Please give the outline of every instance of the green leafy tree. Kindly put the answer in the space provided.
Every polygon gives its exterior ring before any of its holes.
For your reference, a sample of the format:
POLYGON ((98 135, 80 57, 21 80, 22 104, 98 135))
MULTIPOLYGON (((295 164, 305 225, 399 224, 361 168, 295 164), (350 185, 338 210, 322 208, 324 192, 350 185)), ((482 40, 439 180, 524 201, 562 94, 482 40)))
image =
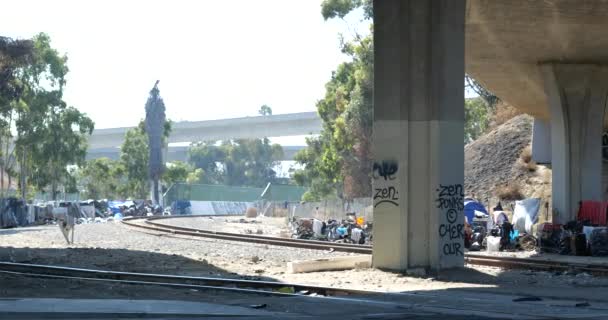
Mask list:
POLYGON ((197 143, 192 145, 189 152, 189 161, 193 167, 202 169, 204 174, 200 182, 210 184, 219 184, 262 187, 268 183, 276 181, 276 173, 273 168, 283 156, 283 150, 281 146, 277 144, 271 144, 267 138, 262 139, 239 139, 232 141, 225 141, 219 146, 215 143, 209 142, 197 143))
POLYGON ((262 105, 259 110, 258 113, 263 116, 267 116, 272 115, 272 109, 268 106, 266 105, 262 105))
POLYGON ((266 185, 270 182, 274 182, 276 178, 276 173, 273 169, 283 155, 282 146, 275 144, 271 144, 267 138, 262 139, 242 139, 224 142, 221 147, 225 156, 222 162, 224 167, 223 178, 224 183, 228 185, 238 185, 262 187, 266 185))
POLYGON ((176 161, 171 163, 167 164, 165 171, 163 175, 163 180, 168 187, 176 183, 183 182, 187 180, 189 174, 192 170, 190 166, 182 161, 176 161))
POLYGON ((186 182, 189 184, 197 184, 202 182, 203 181, 205 172, 200 168, 196 168, 188 173, 187 175, 186 182))
POLYGON ((88 160, 86 163, 79 171, 78 177, 85 190, 84 198, 93 199, 111 199, 120 198, 122 194, 121 186, 123 185, 123 179, 125 171, 120 162, 106 158, 88 160))
POLYGON ((224 148, 217 147, 214 142, 199 142, 193 144, 189 149, 188 156, 189 162, 193 167, 202 169, 205 173, 204 177, 201 181, 201 183, 210 184, 217 184, 222 183, 223 178, 221 169, 219 164, 223 162, 226 156, 224 148))
MULTIPOLYGON (((349 56, 350 60, 339 65, 326 86, 325 97, 317 103, 317 110, 323 122, 323 127, 319 137, 307 139, 308 148, 298 153, 295 159, 305 168, 295 171, 294 179, 298 184, 308 186, 309 190, 304 196, 304 200, 316 200, 329 197, 338 197, 346 199, 371 196, 371 139, 373 120, 372 111, 373 67, 373 44, 371 36, 362 37, 357 34, 352 42, 342 42, 342 52, 349 56)), ((371 16, 371 1, 351 1, 329 0, 322 3, 322 13, 325 19, 344 18, 350 11, 362 7, 366 18, 371 16)))
MULTIPOLYGON (((310 201, 325 198, 339 197, 348 200, 358 197, 371 197, 371 141, 373 121, 372 88, 373 90, 373 36, 362 36, 354 33, 352 41, 346 41, 342 38, 341 49, 351 60, 339 65, 326 85, 326 94, 317 104, 317 110, 323 122, 322 130, 319 136, 307 140, 307 148, 297 154, 295 160, 302 164, 304 169, 294 171, 293 178, 299 185, 309 186, 309 190, 304 196, 304 200, 310 201)), ((372 17, 373 9, 372 0, 324 0, 321 5, 321 12, 324 19, 343 19, 354 10, 362 10, 363 18, 369 21, 372 17)), ((485 130, 488 109, 476 101, 468 107, 466 141, 475 138, 485 130)), ((493 94, 485 89, 471 78, 467 76, 464 81, 484 99, 492 100, 493 94)))
POLYGON ((465 133, 464 142, 468 143, 475 140, 485 132, 490 122, 490 109, 482 97, 465 99, 465 133))
POLYGON ((31 63, 34 52, 33 42, 30 40, 15 40, 5 37, 0 37, 0 195, 3 196, 6 189, 4 184, 5 180, 5 174, 8 174, 8 187, 11 187, 11 178, 16 174, 15 163, 15 149, 13 141, 13 128, 16 117, 16 105, 23 102, 20 101, 23 93, 23 85, 20 78, 20 73, 22 69, 31 63))
MULTIPOLYGON (((127 197, 142 199, 147 199, 150 188, 149 169, 149 146, 144 121, 140 121, 138 126, 129 130, 125 135, 125 139, 121 147, 120 156, 120 161, 124 171, 126 181, 122 193, 127 197)), ((171 130, 171 122, 166 119, 163 131, 163 143, 165 144, 171 130)))
POLYGON ((125 138, 120 151, 120 161, 125 171, 126 182, 124 190, 127 197, 142 199, 147 199, 150 188, 148 176, 149 162, 149 156, 148 139, 142 121, 139 126, 130 130, 125 134, 125 138))
POLYGON ((63 91, 66 82, 65 77, 69 70, 67 66, 67 58, 52 47, 48 35, 41 33, 33 38, 33 53, 30 63, 20 69, 19 74, 21 93, 18 100, 13 103, 16 117, 15 125, 17 136, 15 143, 20 160, 21 190, 25 193, 26 175, 30 176, 32 181, 40 191, 48 185, 55 200, 59 185, 69 183, 70 176, 66 166, 82 164, 86 153, 86 144, 87 136, 91 134, 94 127, 93 121, 75 108, 67 106, 62 99, 63 91))

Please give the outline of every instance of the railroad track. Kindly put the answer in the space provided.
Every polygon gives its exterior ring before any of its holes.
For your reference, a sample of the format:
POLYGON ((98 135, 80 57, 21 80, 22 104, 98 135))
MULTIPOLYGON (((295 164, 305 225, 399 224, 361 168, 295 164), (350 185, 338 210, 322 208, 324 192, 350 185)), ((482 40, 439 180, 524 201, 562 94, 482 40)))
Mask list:
MULTIPOLYGON (((126 218, 122 222, 127 225, 137 228, 141 228, 158 232, 189 236, 255 243, 320 250, 329 250, 365 254, 372 254, 372 246, 298 239, 284 238, 256 235, 240 234, 225 232, 218 232, 170 225, 157 222, 162 219, 175 218, 208 217, 200 215, 191 215, 187 216, 161 216, 138 218, 126 218), (140 220, 144 223, 135 223, 140 220)), ((551 271, 558 271, 585 272, 595 275, 608 276, 608 265, 576 263, 567 263, 560 261, 556 261, 527 258, 499 257, 465 253, 465 262, 470 264, 506 268, 551 271)))
MULTIPOLYGON (((125 224, 134 227, 160 232, 199 237, 236 241, 282 246, 321 250, 337 251, 366 254, 372 254, 372 247, 367 245, 360 245, 320 241, 285 238, 281 238, 268 236, 241 234, 225 232, 219 232, 183 227, 169 225, 156 222, 156 220, 160 220, 173 217, 174 216, 156 216, 158 217, 136 218, 127 218, 122 221, 125 224), (136 223, 142 219, 143 223, 136 223)), ((181 217, 194 217, 192 216, 178 216, 181 217)))
POLYGON ((261 281, 237 279, 185 276, 127 272, 112 271, 33 264, 6 262, 0 262, 0 273, 42 278, 61 279, 70 279, 86 281, 112 282, 114 283, 144 285, 154 285, 170 287, 206 290, 216 290, 252 294, 271 295, 341 297, 358 295, 359 296, 369 296, 378 294, 382 292, 345 289, 268 281, 261 281))

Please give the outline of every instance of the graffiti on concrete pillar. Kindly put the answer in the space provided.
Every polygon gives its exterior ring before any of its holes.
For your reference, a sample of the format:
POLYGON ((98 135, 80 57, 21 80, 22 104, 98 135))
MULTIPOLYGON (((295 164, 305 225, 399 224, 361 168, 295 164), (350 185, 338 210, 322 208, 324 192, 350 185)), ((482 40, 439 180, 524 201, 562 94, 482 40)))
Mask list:
POLYGON ((464 194, 462 185, 457 184, 455 185, 441 185, 436 190, 437 194, 436 203, 441 215, 445 215, 445 220, 439 225, 438 232, 443 244, 442 250, 444 255, 463 255, 462 241, 464 238, 464 224, 459 222, 459 217, 463 214, 464 204, 464 194))
POLYGON ((396 161, 387 160, 379 162, 375 162, 373 165, 373 171, 372 176, 374 180, 374 195, 373 199, 374 203, 374 207, 384 204, 399 206, 398 199, 399 201, 399 192, 396 185, 392 182, 397 179, 398 164, 396 161))
POLYGON ((382 178, 385 180, 396 180, 396 174, 398 170, 398 163, 395 161, 381 161, 383 162, 373 164, 373 178, 376 179, 382 178))

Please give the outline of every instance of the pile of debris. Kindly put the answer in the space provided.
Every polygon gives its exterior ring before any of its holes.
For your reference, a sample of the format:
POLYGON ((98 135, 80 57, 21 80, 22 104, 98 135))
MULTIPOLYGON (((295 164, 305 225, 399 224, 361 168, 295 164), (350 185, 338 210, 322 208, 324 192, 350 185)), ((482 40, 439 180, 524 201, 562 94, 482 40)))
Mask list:
POLYGON ((532 235, 532 226, 538 221, 538 213, 540 206, 541 198, 533 198, 515 202, 512 221, 509 221, 509 217, 503 209, 500 203, 493 209, 492 214, 489 214, 483 205, 473 199, 467 198, 464 205, 465 218, 464 237, 464 243, 466 248, 470 251, 479 251, 485 248, 488 252, 501 251, 510 251, 521 250, 532 251, 537 248, 537 238, 532 235))
POLYGON ((129 200, 127 201, 109 201, 108 204, 107 213, 114 216, 115 219, 121 219, 126 216, 131 216, 136 217, 158 215, 162 215, 167 214, 160 205, 153 205, 151 201, 147 200, 129 200))
POLYGON ((608 202, 594 201, 581 201, 576 219, 564 224, 560 224, 546 223, 539 226, 541 250, 545 252, 549 252, 581 256, 608 256, 608 202))
POLYGON ((343 243, 364 244, 370 244, 372 241, 372 223, 366 223, 362 217, 358 217, 353 213, 348 213, 346 219, 339 221, 334 219, 330 219, 326 221, 322 221, 314 218, 305 218, 293 217, 289 224, 293 238, 300 239, 305 239, 327 241, 343 243))

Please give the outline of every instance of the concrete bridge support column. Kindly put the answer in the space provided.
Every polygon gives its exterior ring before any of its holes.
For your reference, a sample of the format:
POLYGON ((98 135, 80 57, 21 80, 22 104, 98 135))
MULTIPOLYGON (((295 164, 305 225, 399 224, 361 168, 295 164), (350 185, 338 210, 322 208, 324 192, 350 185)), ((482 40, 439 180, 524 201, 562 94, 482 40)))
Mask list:
POLYGON ((608 92, 608 67, 596 65, 576 64, 543 64, 541 67, 551 118, 552 162, 552 198, 554 211, 553 222, 564 223, 575 218, 580 200, 602 200, 602 170, 601 143, 604 114, 608 92))
POLYGON ((374 5, 374 62, 374 134, 373 141, 374 163, 373 168, 374 230, 373 263, 375 267, 404 271, 420 268, 435 270, 463 266, 463 246, 464 114, 464 38, 465 0, 375 0, 374 5))
POLYGON ((551 132, 550 121, 538 118, 535 118, 533 125, 532 140, 531 144, 532 158, 536 163, 543 164, 547 164, 551 163, 551 132))

